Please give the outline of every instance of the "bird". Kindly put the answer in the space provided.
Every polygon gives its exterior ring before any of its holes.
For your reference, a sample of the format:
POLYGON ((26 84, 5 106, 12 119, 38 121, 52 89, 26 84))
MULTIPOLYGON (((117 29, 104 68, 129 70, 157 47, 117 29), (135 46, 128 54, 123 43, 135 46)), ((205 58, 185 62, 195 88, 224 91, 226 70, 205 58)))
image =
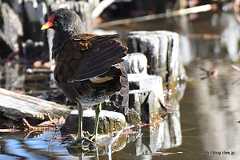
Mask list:
POLYGON ((124 100, 124 95, 128 95, 128 86, 127 75, 123 61, 123 57, 125 57, 127 53, 127 49, 119 39, 119 34, 107 35, 97 35, 90 33, 86 33, 82 31, 82 21, 80 16, 74 11, 67 9, 58 9, 49 14, 46 22, 42 25, 41 30, 54 29, 54 33, 52 49, 52 56, 55 60, 54 77, 59 88, 61 89, 68 99, 76 103, 78 107, 78 125, 77 140, 81 140, 83 138, 82 125, 83 107, 94 106, 98 106, 95 110, 96 115, 94 135, 96 140, 99 120, 99 114, 101 110, 101 104, 108 100, 112 100, 112 104, 115 105, 123 113, 128 104, 127 99, 124 100))

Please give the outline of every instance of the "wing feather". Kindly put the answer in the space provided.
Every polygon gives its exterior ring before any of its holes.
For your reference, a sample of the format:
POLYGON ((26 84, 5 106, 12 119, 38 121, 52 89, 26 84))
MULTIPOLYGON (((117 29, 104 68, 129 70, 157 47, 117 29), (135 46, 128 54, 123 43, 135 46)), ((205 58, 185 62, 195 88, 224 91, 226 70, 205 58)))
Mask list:
POLYGON ((88 35, 88 36, 74 39, 75 42, 79 42, 79 46, 77 47, 81 47, 85 46, 87 47, 83 52, 79 53, 75 52, 74 54, 81 54, 80 58, 79 58, 75 64, 72 76, 68 78, 68 81, 82 81, 103 74, 108 71, 111 67, 112 66, 118 63, 122 62, 122 58, 126 55, 127 48, 121 44, 123 43, 115 39, 119 37, 118 35, 91 36, 88 35), (87 43, 86 45, 83 43, 87 43))

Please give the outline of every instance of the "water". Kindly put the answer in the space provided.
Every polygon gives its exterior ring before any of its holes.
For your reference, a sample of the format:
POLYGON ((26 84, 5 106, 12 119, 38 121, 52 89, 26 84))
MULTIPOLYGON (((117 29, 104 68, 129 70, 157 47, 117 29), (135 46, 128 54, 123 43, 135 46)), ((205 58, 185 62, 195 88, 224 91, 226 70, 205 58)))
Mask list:
MULTIPOLYGON (((231 63, 228 63, 220 60, 217 65, 218 75, 217 77, 203 80, 200 80, 200 76, 201 70, 197 67, 190 71, 189 69, 189 74, 193 79, 188 85, 188 89, 186 89, 185 96, 181 104, 182 113, 182 117, 184 117, 184 113, 189 114, 193 114, 189 117, 196 117, 196 120, 190 122, 190 124, 196 127, 196 131, 194 137, 197 132, 198 139, 201 143, 200 142, 202 148, 199 148, 199 153, 204 152, 208 154, 211 159, 239 159, 240 153, 240 139, 238 135, 240 131, 239 116, 240 112, 239 103, 239 72, 234 70, 231 63)), ((198 62, 202 66, 206 66, 211 65, 214 60, 204 60, 194 63, 194 67, 198 62)))
MULTIPOLYGON (((127 27, 121 26, 120 30, 154 30, 165 29, 179 32, 181 34, 182 44, 181 52, 186 67, 189 80, 185 84, 181 85, 181 92, 185 94, 180 102, 180 112, 176 111, 168 115, 168 119, 153 127, 146 126, 142 128, 137 134, 122 140, 122 144, 118 151, 114 150, 114 153, 110 157, 109 150, 105 145, 105 150, 89 154, 81 155, 77 152, 68 148, 69 143, 61 135, 60 131, 56 130, 48 131, 28 135, 28 133, 0 133, 0 160, 5 159, 96 159, 96 154, 99 159, 129 160, 127 159, 146 160, 166 160, 203 160, 207 159, 212 160, 235 160, 240 159, 240 105, 240 72, 234 69, 232 65, 238 65, 236 61, 239 57, 239 29, 240 27, 233 14, 228 13, 220 14, 208 14, 201 14, 197 19, 190 17, 191 21, 186 17, 181 17, 164 20, 159 20, 137 24, 133 24, 127 27), (202 68, 216 72, 213 76, 206 76, 206 72, 202 68)), ((13 90, 20 89, 15 85, 6 85, 2 82, 1 84, 13 90)), ((37 82, 31 84, 38 89, 37 82)), ((21 84, 23 78, 18 81, 21 84)), ((44 88, 40 87, 43 92, 44 88)))

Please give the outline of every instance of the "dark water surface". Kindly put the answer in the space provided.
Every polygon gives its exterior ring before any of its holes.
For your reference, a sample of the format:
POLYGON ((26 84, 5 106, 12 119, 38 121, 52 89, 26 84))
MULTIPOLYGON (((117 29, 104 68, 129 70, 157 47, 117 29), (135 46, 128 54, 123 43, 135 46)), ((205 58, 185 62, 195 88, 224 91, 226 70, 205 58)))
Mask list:
MULTIPOLYGON (((131 136, 122 149, 110 155, 99 155, 98 159, 105 159, 128 160, 132 159, 147 160, 213 160, 240 160, 240 71, 234 70, 232 65, 238 66, 237 61, 239 57, 240 27, 233 14, 218 14, 203 14, 196 18, 183 17, 173 18, 165 20, 158 20, 140 24, 133 24, 130 26, 119 28, 127 30, 163 30, 161 29, 176 31, 181 34, 181 49, 182 59, 186 66, 187 74, 189 78, 188 82, 182 86, 181 91, 185 93, 180 103, 180 112, 177 111, 169 114, 167 120, 162 122, 156 127, 145 127, 140 130, 139 138, 131 140, 131 136), (216 73, 208 78, 204 69, 209 71, 213 70, 216 73)), ((61 160, 66 159, 95 159, 96 153, 85 157, 78 155, 67 148, 68 143, 64 141, 59 131, 48 131, 33 135, 27 135, 27 133, 16 133, 12 134, 4 133, 0 133, 0 160, 15 159, 57 159, 61 160)), ((19 87, 13 88, 17 82, 21 83, 25 79, 18 76, 19 81, 14 81, 8 80, 11 84, 3 86, 9 89, 16 89, 19 87)))

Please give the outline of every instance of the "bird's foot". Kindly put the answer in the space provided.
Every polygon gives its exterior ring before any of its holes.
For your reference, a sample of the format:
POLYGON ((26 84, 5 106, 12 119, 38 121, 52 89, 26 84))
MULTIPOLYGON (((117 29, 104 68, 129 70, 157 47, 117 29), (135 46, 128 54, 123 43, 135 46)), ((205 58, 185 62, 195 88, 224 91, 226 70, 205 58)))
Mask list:
POLYGON ((96 139, 96 135, 94 134, 92 134, 87 131, 88 132, 84 132, 84 137, 88 137, 86 138, 93 143, 97 142, 95 141, 96 139))
POLYGON ((87 152, 92 151, 96 149, 96 145, 91 139, 87 138, 84 137, 84 138, 77 139, 72 142, 69 146, 69 148, 73 149, 77 149, 83 152, 87 152))

